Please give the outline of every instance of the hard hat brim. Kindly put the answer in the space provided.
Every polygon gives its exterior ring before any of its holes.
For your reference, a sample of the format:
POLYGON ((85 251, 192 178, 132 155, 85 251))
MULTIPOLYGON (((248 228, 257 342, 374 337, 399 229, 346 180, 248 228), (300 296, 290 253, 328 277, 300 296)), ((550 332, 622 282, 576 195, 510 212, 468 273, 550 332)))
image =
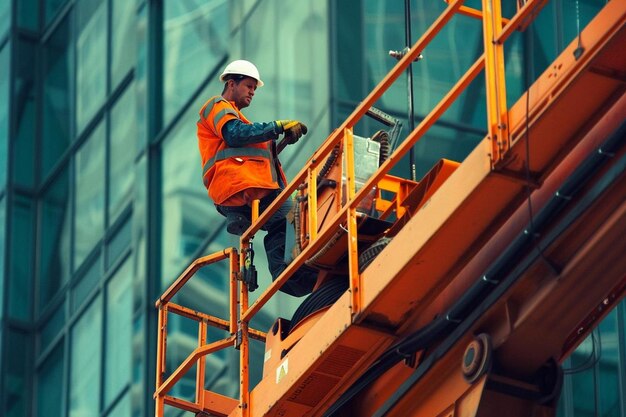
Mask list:
POLYGON ((225 82, 226 81, 225 78, 227 75, 243 75, 243 76, 255 79, 257 82, 257 87, 262 87, 264 84, 265 83, 261 80, 251 76, 243 74, 228 73, 224 73, 220 75, 219 79, 221 82, 225 82))

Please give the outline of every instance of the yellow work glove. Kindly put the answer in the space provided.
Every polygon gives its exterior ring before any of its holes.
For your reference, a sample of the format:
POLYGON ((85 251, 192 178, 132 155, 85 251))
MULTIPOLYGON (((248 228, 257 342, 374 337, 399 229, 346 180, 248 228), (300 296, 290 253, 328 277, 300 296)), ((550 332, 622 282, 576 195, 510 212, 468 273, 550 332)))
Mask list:
POLYGON ((296 120, 279 120, 275 122, 279 128, 284 134, 288 144, 293 144, 297 142, 299 138, 306 134, 308 130, 306 126, 302 123, 296 120))

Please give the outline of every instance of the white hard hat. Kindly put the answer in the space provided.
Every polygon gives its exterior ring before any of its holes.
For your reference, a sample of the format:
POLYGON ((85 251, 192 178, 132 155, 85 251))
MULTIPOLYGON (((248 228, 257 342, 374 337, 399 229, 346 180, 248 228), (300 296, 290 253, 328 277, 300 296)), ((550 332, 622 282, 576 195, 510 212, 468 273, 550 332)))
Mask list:
POLYGON ((223 82, 225 77, 230 74, 242 75, 247 76, 253 78, 258 82, 257 86, 260 87, 264 85, 263 81, 260 78, 259 72, 256 66, 250 62, 245 60, 235 60, 227 65, 224 70, 219 79, 223 82))

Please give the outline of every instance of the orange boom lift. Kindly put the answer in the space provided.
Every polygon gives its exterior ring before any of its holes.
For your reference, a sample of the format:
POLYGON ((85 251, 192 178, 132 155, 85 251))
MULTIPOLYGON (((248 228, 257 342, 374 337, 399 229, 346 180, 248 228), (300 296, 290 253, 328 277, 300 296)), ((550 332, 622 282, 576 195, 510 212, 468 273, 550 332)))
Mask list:
POLYGON ((259 216, 241 237, 240 245, 196 260, 156 302, 159 318, 155 400, 157 417, 163 417, 165 405, 207 416, 257 417, 264 416, 554 416, 562 378, 561 363, 623 297, 626 279, 626 169, 626 1, 611 0, 511 108, 506 108, 503 45, 513 31, 524 29, 548 0, 529 0, 520 5, 514 17, 502 18, 499 0, 484 0, 480 11, 450 0, 448 7, 344 123, 330 135, 271 207, 259 216), (372 106, 457 12, 483 19, 484 52, 431 112, 390 154, 397 130, 394 120, 372 106), (486 76, 487 135, 462 163, 442 160, 419 182, 391 176, 389 172, 482 71, 486 76), (248 289, 256 284, 248 266, 252 238, 274 211, 295 192, 297 204, 294 214, 294 259, 284 273, 251 304, 248 289), (213 262, 229 262, 230 319, 224 320, 172 303, 172 299, 198 269, 213 262), (317 288, 289 320, 279 318, 267 333, 249 328, 249 322, 302 264, 319 269, 317 288), (205 390, 205 356, 229 347, 240 350, 240 398, 231 398, 205 390), (168 314, 178 314, 198 322, 198 347, 173 371, 165 372, 168 314), (252 389, 248 371, 251 338, 265 342, 263 379, 252 389), (195 364, 196 368, 195 402, 171 396, 171 389, 195 364), (392 128, 364 139, 354 134, 353 127, 367 114, 392 128), (363 178, 359 170, 369 159, 354 160, 363 147, 375 149, 375 168, 363 178), (207 341, 208 325, 224 329, 231 335, 220 341, 207 341))

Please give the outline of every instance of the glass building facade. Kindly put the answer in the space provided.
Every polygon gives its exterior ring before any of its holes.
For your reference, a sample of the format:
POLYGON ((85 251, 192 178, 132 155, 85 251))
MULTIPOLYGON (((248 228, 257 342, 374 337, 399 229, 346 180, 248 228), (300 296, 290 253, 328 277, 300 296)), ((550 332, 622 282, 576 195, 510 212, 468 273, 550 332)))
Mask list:
MULTIPOLYGON (((294 118, 306 122, 311 133, 281 156, 288 177, 293 176, 312 153, 396 63, 386 52, 405 47, 404 0, 370 0, 0 0, 0 415, 7 417, 153 416, 156 321, 155 300, 194 258, 239 244, 236 237, 228 235, 202 184, 195 132, 198 110, 207 99, 222 92, 218 76, 228 61, 241 58, 255 62, 266 85, 259 89, 245 116, 258 122, 294 118)), ((559 416, 626 416, 626 334, 624 305, 619 305, 565 363, 566 375, 559 416)), ((553 0, 524 34, 515 34, 506 51, 508 99, 511 105, 607 1, 603 0, 553 0)), ((414 122, 421 120, 483 51, 481 22, 458 15, 424 52, 424 59, 413 65, 414 122)), ((418 179, 441 157, 461 161, 485 134, 484 81, 479 78, 414 149, 418 179)), ((178 303, 227 319, 227 267, 218 265, 203 270, 178 296, 178 303)), ((223 351, 207 360, 207 387, 226 395, 238 396, 238 357, 236 351, 223 351)), ((182 318, 169 322, 169 371, 196 346, 196 326, 182 318)), ((403 122, 405 138, 409 127, 407 81, 400 79, 376 105, 403 122)), ((443 1, 411 0, 412 33, 415 41, 446 7, 443 1)), ((289 317, 300 300, 279 294, 252 323, 252 327, 267 330, 277 316, 289 317)), ((260 379, 263 345, 252 344, 252 381, 260 379)), ((260 243, 256 259, 262 287, 270 282, 260 243)), ((178 383, 176 394, 184 398, 193 396, 194 378, 178 383)), ((367 120, 356 127, 356 134, 369 135, 377 126, 367 120)), ((408 176, 408 162, 403 160, 395 174, 408 176)), ((513 12, 515 1, 505 2, 505 14, 513 12)), ((225 337, 212 329, 209 338, 225 337)), ((467 1, 478 8, 480 1, 467 1)), ((170 409, 170 415, 184 415, 170 409)))

